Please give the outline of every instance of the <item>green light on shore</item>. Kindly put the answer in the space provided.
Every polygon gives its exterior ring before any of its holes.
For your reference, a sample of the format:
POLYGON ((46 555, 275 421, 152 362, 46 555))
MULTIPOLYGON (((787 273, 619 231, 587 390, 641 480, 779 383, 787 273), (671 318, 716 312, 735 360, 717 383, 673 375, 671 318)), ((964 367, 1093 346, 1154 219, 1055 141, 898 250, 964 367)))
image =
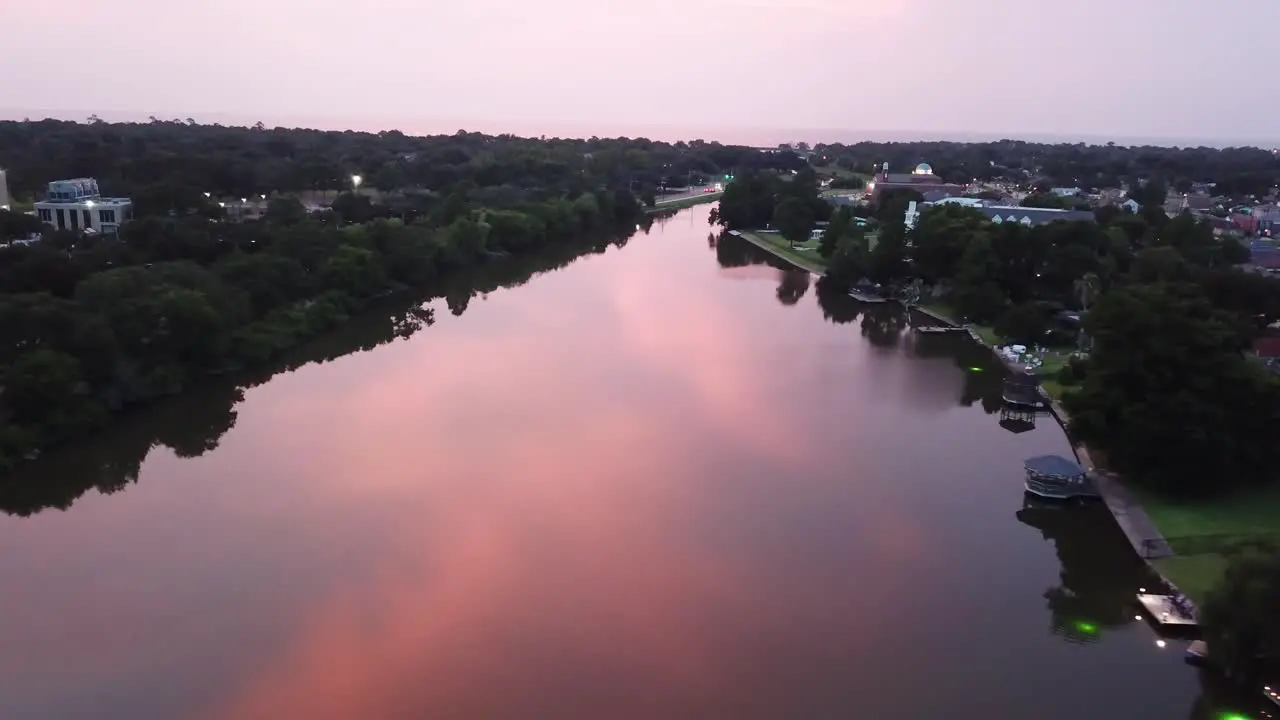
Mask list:
POLYGON ((972 366, 967 369, 971 372, 978 373, 984 372, 984 369, 980 367, 974 366, 972 366))
POLYGON ((1216 720, 1253 720, 1248 716, 1243 714, 1232 712, 1223 712, 1216 715, 1216 720))

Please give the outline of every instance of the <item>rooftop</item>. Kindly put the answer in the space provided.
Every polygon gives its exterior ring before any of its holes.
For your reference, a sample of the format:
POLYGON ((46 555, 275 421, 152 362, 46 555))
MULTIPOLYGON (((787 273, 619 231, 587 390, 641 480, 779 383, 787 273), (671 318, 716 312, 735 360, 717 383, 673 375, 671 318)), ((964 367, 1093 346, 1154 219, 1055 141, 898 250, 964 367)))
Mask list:
POLYGON ((1024 461, 1024 466, 1027 471, 1042 475, 1046 475, 1062 477, 1072 477, 1083 475, 1085 471, 1079 463, 1061 456, 1053 455, 1031 457, 1024 461))

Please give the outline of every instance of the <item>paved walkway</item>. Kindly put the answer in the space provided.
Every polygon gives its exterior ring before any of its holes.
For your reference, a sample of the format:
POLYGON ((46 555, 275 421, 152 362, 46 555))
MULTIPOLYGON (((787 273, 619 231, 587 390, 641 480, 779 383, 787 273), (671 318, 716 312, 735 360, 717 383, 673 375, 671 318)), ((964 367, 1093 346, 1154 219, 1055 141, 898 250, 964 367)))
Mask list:
MULTIPOLYGON (((1073 445, 1073 450, 1079 463, 1085 468, 1115 520, 1137 554, 1146 560, 1152 560, 1170 557, 1174 554, 1167 541, 1136 498, 1115 473, 1097 468, 1093 462, 1087 447, 1082 445, 1073 445)), ((1050 408, 1065 431, 1069 423, 1069 416, 1057 400, 1050 398, 1050 408)))

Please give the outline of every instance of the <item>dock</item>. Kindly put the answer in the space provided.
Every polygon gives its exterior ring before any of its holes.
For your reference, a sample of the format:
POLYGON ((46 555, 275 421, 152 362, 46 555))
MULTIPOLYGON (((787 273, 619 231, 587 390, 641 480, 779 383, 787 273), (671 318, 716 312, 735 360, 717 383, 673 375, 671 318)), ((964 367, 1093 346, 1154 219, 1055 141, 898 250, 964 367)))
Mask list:
POLYGON ((917 326, 913 328, 915 332, 926 334, 938 334, 962 332, 966 332, 965 328, 942 326, 917 326))
POLYGON ((1192 608, 1182 609, 1177 606, 1174 601, 1174 596, 1159 594, 1140 593, 1136 596, 1138 601, 1157 624, 1162 627, 1167 627, 1190 629, 1198 627, 1198 623, 1192 608))

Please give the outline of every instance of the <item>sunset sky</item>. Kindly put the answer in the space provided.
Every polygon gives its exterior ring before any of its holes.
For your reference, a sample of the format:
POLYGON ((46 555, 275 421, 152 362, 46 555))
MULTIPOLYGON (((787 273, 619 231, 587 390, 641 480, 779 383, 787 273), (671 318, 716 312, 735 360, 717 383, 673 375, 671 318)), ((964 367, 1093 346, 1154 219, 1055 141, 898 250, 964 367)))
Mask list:
POLYGON ((4 0, 0 23, 0 67, 4 67, 0 117, 101 115, 105 118, 194 117, 198 120, 433 132, 466 128, 524 133, 738 136, 808 135, 811 140, 856 138, 859 132, 912 136, 1005 135, 1263 141, 1275 138, 1280 95, 1273 78, 1272 30, 1280 25, 1280 3, 1275 0, 1078 0, 1066 4, 1009 0, 483 0, 150 0, 25 3, 4 0))

